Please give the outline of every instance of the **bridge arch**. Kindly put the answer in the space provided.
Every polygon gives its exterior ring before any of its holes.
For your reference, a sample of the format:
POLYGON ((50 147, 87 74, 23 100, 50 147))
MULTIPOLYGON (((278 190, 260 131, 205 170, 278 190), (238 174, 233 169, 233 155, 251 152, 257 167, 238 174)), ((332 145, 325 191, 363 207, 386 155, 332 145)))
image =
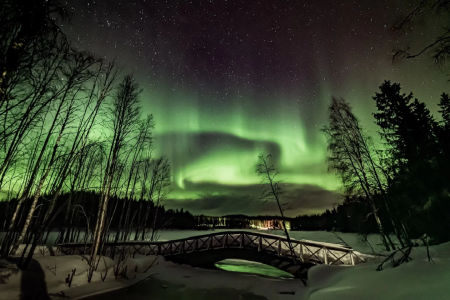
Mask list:
POLYGON ((194 251, 181 254, 171 255, 165 255, 166 260, 181 264, 186 264, 194 267, 209 268, 215 268, 215 263, 228 259, 237 259, 261 263, 279 269, 297 277, 304 277, 306 270, 315 265, 314 263, 301 262, 297 259, 296 264, 290 257, 280 256, 275 254, 262 251, 255 251, 255 249, 247 248, 223 248, 221 249, 215 249, 211 250, 206 253, 203 251, 194 251))
MULTIPOLYGON (((295 253, 290 252, 288 241, 285 237, 256 232, 240 231, 222 231, 203 235, 168 241, 135 241, 105 242, 103 249, 103 255, 109 255, 113 258, 117 253, 123 258, 128 255, 132 256, 136 254, 147 255, 163 255, 167 260, 199 267, 210 267, 219 261, 226 259, 243 259, 258 262, 272 266, 292 274, 298 277, 305 277, 306 270, 315 264, 338 264, 353 265, 365 262, 353 249, 336 244, 290 239, 295 253)), ((64 254, 89 253, 92 249, 92 243, 71 243, 57 245, 64 254)))

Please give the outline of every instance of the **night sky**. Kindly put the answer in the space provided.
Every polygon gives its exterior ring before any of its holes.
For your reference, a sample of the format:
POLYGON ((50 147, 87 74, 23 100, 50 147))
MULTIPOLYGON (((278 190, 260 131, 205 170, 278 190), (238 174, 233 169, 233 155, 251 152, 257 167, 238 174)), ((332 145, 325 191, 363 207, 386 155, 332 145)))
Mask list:
POLYGON ((258 153, 272 153, 284 184, 283 200, 290 203, 286 212, 288 216, 321 212, 339 203, 339 182, 334 174, 326 171, 326 141, 320 129, 327 121, 327 108, 332 96, 343 97, 350 103, 366 128, 375 136, 376 130, 372 117, 375 107, 372 97, 384 79, 402 83, 405 92, 411 91, 436 114, 440 93, 449 91, 448 79, 442 71, 434 66, 429 55, 414 61, 392 62, 392 50, 409 44, 414 49, 431 41, 438 31, 436 24, 423 23, 415 31, 398 35, 390 30, 395 20, 411 11, 411 6, 402 1, 381 0, 373 1, 285 1, 227 0, 165 1, 149 0, 133 1, 105 0, 99 1, 73 0, 65 3, 74 14, 71 23, 63 27, 77 48, 88 50, 108 59, 116 57, 123 71, 133 73, 144 90, 141 96, 143 113, 153 113, 155 118, 155 155, 168 155, 173 171, 173 190, 166 201, 166 207, 187 209, 195 214, 218 215, 242 213, 252 215, 278 213, 275 204, 258 200, 261 190, 255 169, 258 153))

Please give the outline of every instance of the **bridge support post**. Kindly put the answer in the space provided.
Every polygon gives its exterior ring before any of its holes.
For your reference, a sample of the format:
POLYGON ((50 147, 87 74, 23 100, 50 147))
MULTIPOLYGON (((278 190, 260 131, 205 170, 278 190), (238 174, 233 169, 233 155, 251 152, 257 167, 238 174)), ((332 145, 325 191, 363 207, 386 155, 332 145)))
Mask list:
POLYGON ((325 247, 322 248, 322 253, 324 260, 324 264, 328 265, 328 261, 327 248, 325 247))
POLYGON ((278 256, 282 256, 281 250, 282 250, 281 244, 282 244, 280 239, 278 239, 278 256))

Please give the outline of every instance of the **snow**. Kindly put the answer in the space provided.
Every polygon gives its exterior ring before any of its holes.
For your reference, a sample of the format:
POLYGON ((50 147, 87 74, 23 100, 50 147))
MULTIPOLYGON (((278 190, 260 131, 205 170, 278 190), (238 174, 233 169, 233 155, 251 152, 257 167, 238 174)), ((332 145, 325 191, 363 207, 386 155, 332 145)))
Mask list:
MULTIPOLYGON (((337 300, 344 299, 348 300, 355 299, 379 299, 388 300, 411 299, 431 299, 435 300, 444 299, 449 299, 450 291, 450 260, 447 258, 434 258, 435 263, 429 261, 425 258, 421 258, 421 255, 416 252, 413 260, 396 268, 389 268, 382 271, 376 271, 376 264, 369 264, 352 267, 316 266, 310 270, 309 275, 308 297, 304 299, 317 300, 333 299, 337 300)), ((447 250, 450 250, 450 244, 447 244, 447 250)))
MULTIPOLYGON (((88 299, 92 300, 113 299, 131 300, 156 299, 194 299, 198 300, 209 299, 219 300, 223 299, 326 300, 380 299, 387 300, 407 299, 411 300, 428 299, 437 300, 450 298, 450 242, 430 247, 430 254, 434 262, 428 262, 426 247, 414 247, 411 253, 412 260, 394 268, 387 262, 382 271, 375 271, 383 258, 373 259, 358 266, 339 266, 319 265, 311 268, 308 273, 308 286, 304 287, 299 279, 269 277, 250 274, 195 268, 166 261, 161 257, 136 255, 136 258, 129 258, 121 264, 120 269, 127 269, 126 276, 115 277, 114 268, 118 263, 103 257, 91 283, 87 283, 87 262, 81 255, 62 256, 52 247, 49 251, 44 248, 35 255, 33 264, 28 271, 15 270, 10 262, 0 261, 0 299, 36 299, 36 291, 47 293, 51 299, 58 299, 62 296, 61 292, 71 299, 88 299), (76 272, 70 289, 65 279, 75 267, 76 272), (105 281, 101 280, 107 271, 105 281), (54 256, 48 256, 52 251, 54 256)), ((321 232, 291 232, 292 237, 299 240, 304 239, 335 244, 340 242, 333 233, 321 232)), ((369 254, 373 252, 371 248, 361 243, 355 234, 345 233, 337 233, 344 241, 358 251, 369 254)), ((378 236, 371 236, 370 240, 376 252, 382 252, 378 236)), ((179 233, 173 232, 167 234, 163 231, 160 238, 168 240, 173 239, 179 233)), ((184 236, 209 233, 203 232, 190 232, 184 236)))
POLYGON ((101 293, 126 287, 139 281, 145 278, 149 275, 148 267, 151 265, 157 265, 165 259, 162 257, 148 256, 142 256, 136 255, 136 258, 128 258, 123 262, 120 263, 120 271, 127 269, 126 277, 120 275, 116 278, 114 270, 118 263, 107 257, 101 257, 97 271, 94 272, 91 283, 88 283, 87 276, 88 265, 85 257, 78 255, 71 256, 43 256, 34 258, 27 270, 19 270, 15 272, 9 272, 5 277, 6 284, 0 284, 0 299, 35 299, 38 292, 43 293, 47 293, 58 298, 58 294, 62 295, 61 291, 72 299, 79 299, 101 293), (65 279, 71 274, 73 269, 76 269, 70 289, 65 279))

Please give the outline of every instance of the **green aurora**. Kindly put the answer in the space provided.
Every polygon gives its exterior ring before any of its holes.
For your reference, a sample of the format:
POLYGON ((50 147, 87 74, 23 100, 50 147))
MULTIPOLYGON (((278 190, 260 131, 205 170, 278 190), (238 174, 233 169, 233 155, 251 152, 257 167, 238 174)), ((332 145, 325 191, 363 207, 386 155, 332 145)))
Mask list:
MULTIPOLYGON (((320 137, 313 141, 308 141, 306 127, 302 122, 299 110, 293 110, 289 107, 279 108, 274 112, 268 111, 246 111, 239 107, 230 107, 229 103, 223 103, 223 107, 213 110, 192 105, 196 99, 185 98, 177 101, 176 110, 160 111, 155 107, 156 132, 157 155, 167 154, 172 162, 179 162, 173 165, 174 170, 173 177, 177 188, 184 189, 184 180, 195 183, 206 182, 227 185, 246 185, 257 184, 259 180, 255 171, 257 156, 261 153, 268 153, 269 148, 277 159, 277 166, 286 178, 285 183, 306 184, 316 185, 326 189, 336 189, 338 185, 334 176, 326 173, 325 157, 326 153, 326 143, 324 137, 320 137), (184 107, 180 102, 187 103, 184 107)), ((177 198, 184 198, 181 191, 177 198)))
MULTIPOLYGON (((153 113, 155 120, 155 156, 167 155, 172 165, 172 191, 166 201, 166 207, 187 209, 195 214, 218 215, 241 213, 253 215, 277 213, 276 206, 258 200, 261 189, 255 169, 258 154, 271 153, 285 189, 283 200, 290 203, 289 216, 310 213, 318 213, 339 203, 339 182, 334 174, 327 171, 326 159, 327 149, 325 138, 320 130, 327 121, 327 108, 332 96, 342 97, 350 103, 365 129, 376 139, 377 135, 372 115, 375 109, 372 97, 383 80, 401 82, 404 92, 412 92, 437 115, 437 105, 440 93, 448 91, 447 76, 434 66, 428 55, 412 61, 392 62, 393 50, 405 45, 403 37, 394 35, 390 28, 399 15, 406 15, 411 8, 402 1, 378 1, 333 3, 323 0, 310 3, 239 1, 215 2, 200 0, 195 2, 165 1, 138 2, 129 5, 120 1, 81 2, 73 0, 74 20, 66 30, 77 43, 77 47, 96 52, 107 58, 116 57, 123 69, 134 74, 143 90, 141 96, 143 113, 153 113)), ((435 33, 432 26, 425 26, 418 31, 419 38, 409 46, 416 48, 426 44, 435 33)))

